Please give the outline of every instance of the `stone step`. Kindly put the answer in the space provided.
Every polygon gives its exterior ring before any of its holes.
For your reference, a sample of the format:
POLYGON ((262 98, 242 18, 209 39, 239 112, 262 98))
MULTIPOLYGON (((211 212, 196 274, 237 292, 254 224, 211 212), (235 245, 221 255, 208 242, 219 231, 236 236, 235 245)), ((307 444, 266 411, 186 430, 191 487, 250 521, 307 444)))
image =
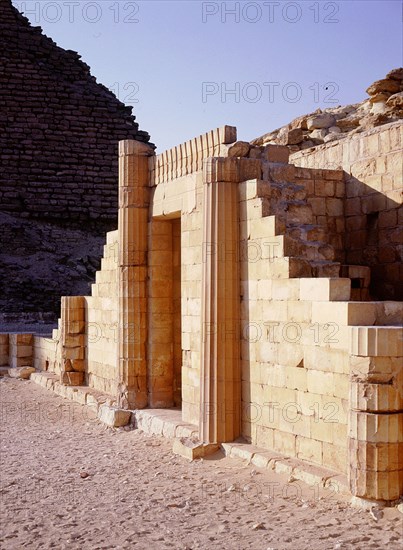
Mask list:
POLYGON ((300 300, 306 300, 311 301, 311 300, 328 302, 329 301, 350 301, 351 285, 351 281, 347 278, 330 278, 324 277, 322 278, 300 278, 300 300))
POLYGON ((312 277, 323 277, 336 278, 339 276, 340 268, 340 262, 324 261, 316 260, 311 262, 312 272, 312 277))
POLYGON ((114 231, 107 232, 106 237, 106 243, 110 245, 116 242, 118 242, 118 230, 114 230, 114 231))
MULTIPOLYGON (((276 203, 269 198, 260 198, 259 208, 259 216, 257 211, 254 217, 266 217, 272 215, 276 215, 286 223, 287 227, 293 229, 302 225, 308 225, 313 223, 313 215, 311 207, 305 201, 299 200, 280 201, 276 203)), ((254 206, 252 203, 250 207, 254 206)))
POLYGON ((270 278, 280 278, 284 279, 291 278, 309 278, 313 277, 322 278, 339 278, 340 263, 324 260, 309 260, 303 257, 287 256, 284 257, 276 257, 271 260, 267 260, 266 275, 270 278))
POLYGON ((285 209, 285 218, 287 226, 291 226, 303 224, 311 224, 313 221, 313 215, 311 207, 303 201, 294 200, 287 202, 285 209))
POLYGON ((356 288, 368 288, 370 284, 370 280, 371 272, 370 268, 366 266, 354 265, 340 265, 340 276, 349 278, 353 280, 359 281, 360 286, 356 288))
POLYGON ((118 258, 116 254, 115 256, 113 256, 103 257, 101 261, 101 267, 100 271, 108 271, 117 269, 118 265, 118 258))
POLYGON ((290 257, 289 260, 289 278, 293 278, 310 277, 312 276, 312 270, 311 265, 309 261, 302 258, 290 257))
POLYGON ((322 227, 317 225, 309 224, 302 224, 298 226, 288 229, 288 233, 295 238, 300 238, 306 241, 312 241, 326 243, 328 242, 328 236, 326 230, 322 227))
POLYGON ((329 261, 333 261, 335 257, 335 252, 332 246, 319 242, 312 241, 308 242, 301 241, 302 245, 301 253, 300 255, 311 261, 311 260, 315 261, 316 260, 320 261, 324 260, 329 261))
POLYGON ((118 244, 116 241, 115 243, 104 245, 103 250, 103 259, 112 259, 117 260, 118 256, 118 244))
POLYGON ((293 183, 295 180, 295 166, 290 164, 275 163, 269 162, 264 167, 263 172, 264 180, 280 183, 293 183))
POLYGON ((287 256, 300 257, 308 261, 315 260, 333 260, 335 255, 333 247, 332 247, 321 242, 307 241, 293 238, 288 234, 277 237, 273 242, 273 257, 280 257, 287 256))
POLYGON ((351 294, 351 301, 370 301, 371 298, 369 290, 370 278, 370 268, 366 266, 345 265, 341 265, 340 270, 340 276, 350 278, 352 287, 351 294))
POLYGON ((247 220, 240 226, 240 240, 243 241, 254 238, 256 235, 260 238, 268 238, 283 235, 285 234, 286 228, 285 222, 278 216, 270 215, 272 216, 261 217, 257 219, 247 220))
POLYGON ((281 201, 289 201, 298 200, 305 201, 307 194, 305 187, 292 183, 284 183, 266 182, 265 192, 266 193, 258 196, 265 197, 270 197, 270 198, 274 207, 276 202, 281 201))

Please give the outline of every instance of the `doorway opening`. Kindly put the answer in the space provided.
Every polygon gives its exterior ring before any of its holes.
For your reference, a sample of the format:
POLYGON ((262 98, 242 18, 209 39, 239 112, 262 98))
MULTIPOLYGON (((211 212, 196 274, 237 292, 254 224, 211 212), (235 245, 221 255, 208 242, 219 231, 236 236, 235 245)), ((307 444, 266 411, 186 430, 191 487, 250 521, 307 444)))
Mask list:
POLYGON ((181 223, 180 218, 168 219, 153 218, 149 225, 149 243, 148 320, 148 337, 147 364, 149 406, 153 408, 180 408, 182 401, 182 385, 181 381, 182 361, 182 327, 181 304, 181 223))

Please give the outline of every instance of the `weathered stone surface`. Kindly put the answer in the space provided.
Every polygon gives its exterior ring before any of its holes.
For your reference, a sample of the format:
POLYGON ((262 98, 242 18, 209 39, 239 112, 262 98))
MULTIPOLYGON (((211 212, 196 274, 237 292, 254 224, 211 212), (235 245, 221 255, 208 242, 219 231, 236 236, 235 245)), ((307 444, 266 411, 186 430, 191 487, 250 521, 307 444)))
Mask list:
POLYGON ((289 159, 289 150, 287 147, 278 145, 271 145, 269 144, 264 147, 262 155, 262 159, 272 162, 288 163, 289 159))
POLYGON ((8 370, 8 375, 13 378, 28 379, 32 376, 30 375, 37 371, 36 370, 36 369, 30 366, 20 366, 22 367, 18 367, 10 368, 8 370))
POLYGON ((371 96, 381 93, 387 92, 392 93, 396 93, 400 91, 400 85, 398 81, 391 79, 386 78, 376 81, 367 88, 366 92, 371 96))
POLYGON ((400 81, 400 82, 403 81, 403 68, 401 67, 399 68, 391 70, 386 76, 386 79, 390 79, 400 81))
POLYGON ((360 126, 360 118, 356 116, 350 116, 345 118, 339 119, 337 121, 337 127, 341 129, 339 130, 345 131, 349 131, 360 126))
POLYGON ((329 128, 335 124, 336 120, 334 116, 330 114, 326 113, 322 113, 312 117, 308 118, 307 122, 307 126, 308 130, 323 129, 329 128))
POLYGON ((218 451, 221 445, 215 444, 204 444, 200 441, 189 438, 181 438, 179 439, 175 439, 173 445, 173 452, 187 459, 192 460, 205 457, 218 451))
POLYGON ((379 92, 381 93, 377 93, 371 96, 369 100, 371 104, 372 104, 380 102, 386 102, 388 98, 389 98, 391 94, 386 92, 379 92))
POLYGON ((403 73, 403 69, 399 68, 390 72, 385 79, 376 82, 368 88, 371 97, 357 104, 324 109, 319 109, 312 113, 298 117, 285 126, 267 133, 251 142, 254 145, 263 146, 267 144, 285 144, 292 153, 312 147, 315 147, 327 142, 346 138, 351 134, 368 130, 403 117, 403 108, 398 94, 403 91, 401 74, 403 73), (325 135, 317 133, 321 130, 328 130, 329 134, 325 135), (312 135, 313 131, 317 132, 312 135))
POLYGON ((221 147, 226 148, 228 158, 229 157, 247 157, 250 149, 250 145, 248 142, 240 141, 235 142, 235 143, 227 145, 222 145, 221 147))
POLYGON ((324 128, 322 129, 316 129, 311 131, 310 134, 310 138, 314 140, 323 140, 326 135, 327 135, 328 131, 328 130, 324 128))
POLYGON ((307 149, 315 146, 315 143, 311 140, 305 140, 301 145, 301 150, 307 149))
POLYGON ((79 386, 83 385, 84 381, 84 373, 82 372, 61 372, 60 377, 60 383, 66 386, 79 386))
POLYGON ((129 424, 131 416, 131 411, 121 409, 113 407, 106 405, 100 405, 98 412, 98 416, 99 420, 105 424, 110 427, 121 427, 129 424))
POLYGON ((300 128, 288 129, 290 128, 284 127, 279 133, 277 137, 277 142, 282 145, 294 145, 298 144, 302 142, 304 137, 303 130, 300 128))
POLYGON ((392 95, 387 99, 386 104, 388 108, 397 109, 399 110, 399 113, 403 108, 403 91, 392 95))

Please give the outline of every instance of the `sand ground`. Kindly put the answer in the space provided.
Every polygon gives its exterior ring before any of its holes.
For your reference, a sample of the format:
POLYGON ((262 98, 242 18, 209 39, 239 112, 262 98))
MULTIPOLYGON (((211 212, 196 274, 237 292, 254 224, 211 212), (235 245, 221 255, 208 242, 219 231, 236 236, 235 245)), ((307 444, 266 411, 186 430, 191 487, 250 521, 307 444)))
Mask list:
POLYGON ((399 550, 403 547, 402 530, 402 514, 395 509, 387 509, 377 521, 368 511, 351 508, 346 497, 339 493, 307 486, 302 482, 288 482, 287 477, 246 465, 242 461, 223 457, 219 452, 209 459, 188 462, 172 453, 172 442, 134 430, 111 430, 92 419, 81 405, 64 400, 32 382, 2 378, 0 382, 1 414, 0 517, 1 525, 0 546, 3 550, 12 549, 151 549, 289 550, 378 549, 399 550))

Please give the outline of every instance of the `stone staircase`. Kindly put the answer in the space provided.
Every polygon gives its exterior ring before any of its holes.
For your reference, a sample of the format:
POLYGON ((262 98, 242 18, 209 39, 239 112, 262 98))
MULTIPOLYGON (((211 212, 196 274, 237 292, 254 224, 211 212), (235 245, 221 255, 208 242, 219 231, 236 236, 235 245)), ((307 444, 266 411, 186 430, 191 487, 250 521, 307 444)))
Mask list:
POLYGON ((307 202, 307 193, 304 186, 294 183, 281 181, 251 180, 247 184, 256 189, 256 194, 249 207, 260 211, 262 218, 272 217, 273 237, 274 257, 280 259, 288 259, 289 270, 285 278, 310 277, 324 277, 331 278, 346 277, 352 279, 352 300, 369 300, 368 288, 370 279, 370 268, 363 266, 345 266, 334 259, 336 255, 333 246, 329 243, 326 228, 314 223, 314 218, 311 205, 307 202))

